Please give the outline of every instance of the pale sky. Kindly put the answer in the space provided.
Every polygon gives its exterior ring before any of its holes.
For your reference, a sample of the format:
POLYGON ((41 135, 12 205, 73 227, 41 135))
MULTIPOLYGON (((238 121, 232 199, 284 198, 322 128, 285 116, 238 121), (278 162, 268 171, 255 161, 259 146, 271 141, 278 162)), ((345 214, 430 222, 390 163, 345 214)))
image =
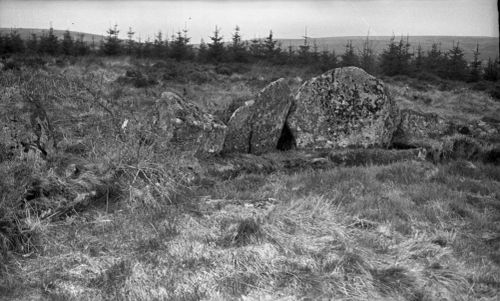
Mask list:
POLYGON ((129 26, 143 39, 154 36, 159 30, 169 35, 187 26, 193 43, 198 43, 202 37, 207 41, 217 24, 225 38, 229 39, 235 26, 239 25, 244 39, 251 39, 255 37, 265 37, 272 28, 275 38, 301 38, 307 26, 308 35, 313 38, 336 36, 365 36, 369 31, 371 36, 384 35, 414 35, 498 36, 498 13, 496 0, 321 0, 317 1, 285 0, 252 1, 248 0, 187 0, 126 1, 112 0, 105 1, 67 0, 0 0, 0 27, 48 28, 51 24, 56 29, 79 31, 98 34, 104 34, 109 27, 116 23, 121 31, 120 35, 124 37, 129 26))

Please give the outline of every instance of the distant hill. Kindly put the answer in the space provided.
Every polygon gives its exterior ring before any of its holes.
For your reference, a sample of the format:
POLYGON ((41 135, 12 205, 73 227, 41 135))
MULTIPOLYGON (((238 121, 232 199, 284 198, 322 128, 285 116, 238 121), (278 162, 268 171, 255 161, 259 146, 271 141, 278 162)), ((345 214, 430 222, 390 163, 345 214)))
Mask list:
MULTIPOLYGON (((473 52, 476 47, 476 43, 479 43, 481 61, 490 58, 495 59, 499 54, 499 38, 487 37, 451 36, 410 36, 409 41, 412 48, 416 49, 420 43, 424 52, 430 49, 433 43, 441 43, 441 51, 446 51, 452 48, 453 43, 459 42, 462 49, 464 50, 466 59, 471 61, 473 52)), ((355 49, 362 50, 362 46, 367 37, 359 36, 350 36, 348 37, 330 37, 310 39, 311 49, 315 40, 319 51, 328 50, 335 50, 337 55, 344 53, 346 44, 351 40, 355 49)), ((378 55, 386 48, 391 38, 390 36, 374 36, 369 39, 374 50, 378 55)), ((295 49, 304 43, 303 39, 279 39, 283 49, 287 49, 290 45, 295 49)), ((399 42, 400 37, 396 37, 396 41, 399 42)))
MULTIPOLYGON (((15 31, 19 33, 22 39, 29 39, 33 33, 38 36, 42 36, 48 34, 48 29, 21 28, 12 29, 10 28, 0 28, 0 34, 4 35, 6 34, 10 34, 11 31, 15 31)), ((76 38, 83 34, 83 38, 86 43, 91 43, 94 38, 95 43, 100 42, 106 36, 87 33, 80 32, 70 31, 71 35, 76 38)), ((54 29, 54 33, 58 38, 62 39, 65 30, 58 30, 54 29)))

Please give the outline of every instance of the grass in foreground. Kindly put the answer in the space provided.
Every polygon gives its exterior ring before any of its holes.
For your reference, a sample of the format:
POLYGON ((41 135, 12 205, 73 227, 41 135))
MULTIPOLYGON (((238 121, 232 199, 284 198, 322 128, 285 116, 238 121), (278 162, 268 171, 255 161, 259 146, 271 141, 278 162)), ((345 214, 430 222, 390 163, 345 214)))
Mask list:
POLYGON ((284 300, 329 298, 351 300, 456 300, 496 300, 500 287, 500 273, 498 253, 500 245, 500 170, 496 167, 459 161, 436 166, 429 163, 409 161, 383 166, 340 168, 324 171, 306 171, 295 174, 246 175, 181 193, 178 198, 191 206, 163 205, 159 209, 134 207, 130 204, 111 213, 95 210, 77 215, 55 224, 43 225, 43 253, 32 258, 19 261, 19 281, 12 292, 12 297, 41 296, 46 299, 199 300, 242 299, 249 300, 284 300))

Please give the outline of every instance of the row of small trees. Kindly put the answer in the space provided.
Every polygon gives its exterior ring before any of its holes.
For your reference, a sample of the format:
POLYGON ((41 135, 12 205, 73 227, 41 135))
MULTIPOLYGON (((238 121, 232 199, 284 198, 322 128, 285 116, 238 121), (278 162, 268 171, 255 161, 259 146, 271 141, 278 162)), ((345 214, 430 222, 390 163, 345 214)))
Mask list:
POLYGON ((8 34, 4 35, 0 35, 0 54, 20 53, 58 55, 86 55, 91 52, 91 48, 89 44, 84 41, 84 35, 82 34, 75 39, 68 30, 65 32, 62 39, 59 39, 54 33, 54 31, 51 27, 47 33, 39 37, 35 34, 31 34, 30 38, 26 40, 23 40, 18 32, 12 31, 8 34))
POLYGON ((266 38, 244 41, 237 25, 229 42, 225 42, 220 33, 220 29, 216 27, 207 44, 203 39, 197 48, 193 46, 186 30, 180 31, 165 40, 161 31, 155 35, 154 40, 135 41, 133 29, 129 28, 126 40, 120 39, 117 25, 108 29, 106 38, 98 43, 85 43, 83 34, 75 38, 67 30, 60 40, 51 27, 46 35, 39 37, 34 34, 25 42, 15 30, 6 35, 0 35, 0 54, 13 53, 27 53, 57 55, 85 55, 92 53, 103 55, 125 55, 165 59, 169 58, 177 60, 196 60, 203 63, 235 62, 242 63, 265 61, 275 64, 306 65, 313 66, 326 70, 341 66, 357 66, 373 74, 414 76, 425 72, 444 78, 456 80, 475 81, 482 79, 497 81, 500 75, 498 58, 484 63, 479 59, 479 44, 475 49, 472 61, 468 62, 464 57, 464 51, 457 42, 449 51, 441 51, 439 44, 433 44, 431 49, 424 51, 420 45, 415 49, 410 46, 409 38, 396 40, 394 36, 380 55, 375 52, 368 37, 364 42, 361 49, 355 49, 351 41, 346 44, 344 52, 340 55, 328 50, 319 51, 317 44, 306 36, 303 43, 296 49, 291 46, 285 48, 275 39, 272 30, 266 38))
POLYGON ((448 51, 441 51, 439 44, 433 44, 430 50, 425 52, 419 44, 416 51, 411 51, 411 47, 408 37, 405 41, 402 37, 399 43, 392 38, 387 48, 383 50, 379 58, 379 71, 383 74, 391 76, 398 75, 413 75, 425 72, 433 74, 443 78, 454 80, 470 81, 474 82, 483 79, 495 81, 499 78, 499 62, 498 57, 493 61, 490 57, 487 63, 483 67, 483 63, 479 58, 480 52, 478 43, 473 53, 473 60, 469 62, 464 58, 465 53, 458 42, 448 51))

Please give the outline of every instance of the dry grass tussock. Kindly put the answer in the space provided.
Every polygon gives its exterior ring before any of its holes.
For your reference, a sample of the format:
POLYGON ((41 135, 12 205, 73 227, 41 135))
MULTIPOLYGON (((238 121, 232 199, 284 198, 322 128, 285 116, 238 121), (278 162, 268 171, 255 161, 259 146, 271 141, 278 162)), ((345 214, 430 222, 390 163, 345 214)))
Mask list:
MULTIPOLYGON (((16 149, 0 159, 0 170, 6 176, 0 179, 0 295, 8 300, 320 300, 497 300, 500 290, 500 170, 498 166, 452 158, 441 164, 389 157, 377 162, 377 151, 362 166, 339 167, 333 154, 328 168, 292 168, 286 171, 276 167, 284 164, 283 156, 301 156, 292 152, 271 154, 259 159, 267 172, 255 172, 249 167, 247 172, 228 176, 210 175, 192 157, 159 147, 160 138, 134 123, 140 110, 167 88, 178 89, 194 75, 178 68, 182 81, 157 76, 158 84, 144 88, 115 80, 133 66, 150 76, 166 73, 170 65, 154 66, 154 62, 116 61, 93 62, 87 59, 63 68, 48 67, 30 77, 21 71, 0 73, 2 103, 8 98, 23 99, 27 84, 37 88, 33 96, 43 101, 56 132, 57 150, 43 158, 39 152, 16 149), (130 120, 130 125, 123 130, 124 119, 130 120)), ((245 98, 256 86, 254 77, 258 69, 241 72, 241 78, 215 72, 216 80, 205 79, 201 88, 187 85, 188 93, 209 94, 228 107, 228 82, 245 85, 243 92, 230 91, 235 98, 245 98)), ((254 158, 243 156, 248 167, 254 158)), ((362 155, 354 152, 353 160, 362 155)))

